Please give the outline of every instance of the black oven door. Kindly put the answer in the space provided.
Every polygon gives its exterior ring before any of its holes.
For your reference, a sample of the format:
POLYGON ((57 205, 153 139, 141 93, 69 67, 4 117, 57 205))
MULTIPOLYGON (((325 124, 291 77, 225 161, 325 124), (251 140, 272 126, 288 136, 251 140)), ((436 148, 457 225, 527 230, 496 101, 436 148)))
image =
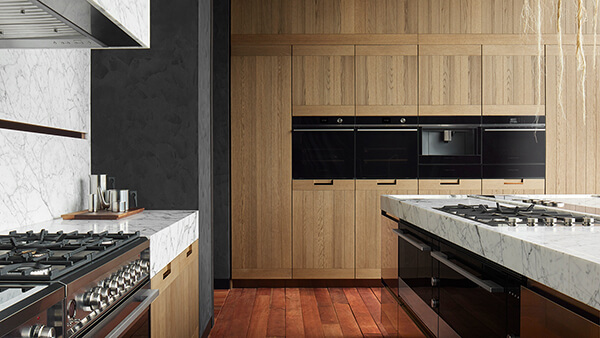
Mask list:
POLYGON ((417 178, 417 161, 418 157, 417 152, 418 147, 417 142, 417 128, 358 128, 356 136, 356 170, 358 179, 385 179, 408 178, 417 178))
POLYGON ((483 128, 483 178, 545 178, 546 137, 544 129, 532 128, 483 128))

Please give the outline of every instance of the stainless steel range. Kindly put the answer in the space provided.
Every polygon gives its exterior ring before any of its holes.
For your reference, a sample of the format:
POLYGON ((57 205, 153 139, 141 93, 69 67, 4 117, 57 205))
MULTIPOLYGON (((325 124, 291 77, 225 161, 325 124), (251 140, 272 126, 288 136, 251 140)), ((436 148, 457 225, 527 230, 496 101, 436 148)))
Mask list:
POLYGON ((133 234, 115 233, 77 233, 52 233, 43 232, 12 233, 0 236, 0 337, 70 337, 93 336, 119 336, 148 311, 149 305, 159 292, 149 289, 149 271, 148 240, 137 233, 133 234))
POLYGON ((591 215, 573 212, 566 210, 557 210, 541 207, 535 204, 531 204, 527 207, 521 206, 504 206, 497 202, 495 206, 489 206, 484 204, 474 205, 467 205, 463 204, 443 206, 435 209, 492 226, 517 226, 521 225, 532 226, 592 226, 599 224, 600 220, 591 215))

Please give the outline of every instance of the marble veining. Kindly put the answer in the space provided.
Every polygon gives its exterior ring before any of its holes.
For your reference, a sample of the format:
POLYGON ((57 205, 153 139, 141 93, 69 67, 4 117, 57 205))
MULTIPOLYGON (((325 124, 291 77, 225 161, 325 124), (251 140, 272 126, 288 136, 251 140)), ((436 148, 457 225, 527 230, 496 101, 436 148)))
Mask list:
POLYGON ((96 8, 101 11, 122 29, 126 31, 133 38, 145 47, 150 47, 150 0, 131 0, 127 1, 113 0, 87 0, 96 8))
POLYGON ((90 118, 90 51, 77 49, 62 50, 56 49, 0 49, 0 119, 8 120, 85 132, 89 132, 90 118))
POLYGON ((90 171, 90 140, 68 138, 0 129, 0 231, 15 227, 38 222, 58 217, 62 214, 84 209, 86 205, 84 201, 89 189, 88 178, 90 171))
POLYGON ((106 231, 111 232, 122 231, 126 233, 133 233, 139 231, 141 236, 147 237, 150 241, 150 277, 154 276, 195 241, 199 238, 198 221, 198 211, 170 210, 146 210, 142 213, 119 220, 111 221, 107 220, 97 221, 56 219, 25 226, 1 229, 0 233, 7 233, 12 230, 23 231, 32 230, 36 232, 45 229, 51 232, 61 231, 68 232, 76 231, 83 232, 91 231, 98 232, 106 231))
POLYGON ((600 227, 530 227, 523 225, 512 227, 494 227, 443 212, 432 208, 452 204, 484 204, 493 206, 495 202, 464 196, 382 196, 381 203, 382 210, 482 256, 561 292, 573 298, 600 310, 600 227))

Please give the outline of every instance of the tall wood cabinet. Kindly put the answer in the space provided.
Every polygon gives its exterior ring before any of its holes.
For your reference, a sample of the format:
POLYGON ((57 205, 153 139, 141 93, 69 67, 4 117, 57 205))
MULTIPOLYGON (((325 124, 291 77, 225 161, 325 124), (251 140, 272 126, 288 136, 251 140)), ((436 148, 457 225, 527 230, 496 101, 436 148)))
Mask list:
POLYGON ((354 279, 355 261, 355 231, 354 227, 355 207, 355 180, 293 180, 293 278, 304 279, 354 279))
POLYGON ((482 181, 481 179, 419 179, 419 194, 424 195, 439 195, 458 194, 462 195, 469 194, 480 194, 482 181))
POLYGON ((292 233, 291 138, 291 46, 262 46, 260 47, 233 47, 231 59, 231 173, 232 275, 233 279, 246 278, 292 278, 292 233))

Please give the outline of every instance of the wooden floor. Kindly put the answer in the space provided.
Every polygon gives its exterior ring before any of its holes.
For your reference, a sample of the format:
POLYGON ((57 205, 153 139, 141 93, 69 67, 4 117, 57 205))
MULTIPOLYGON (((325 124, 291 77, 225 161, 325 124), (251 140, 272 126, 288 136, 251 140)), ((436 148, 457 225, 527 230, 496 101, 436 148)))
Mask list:
POLYGON ((387 305, 382 314, 382 291, 384 297, 389 297, 388 291, 380 288, 261 288, 230 289, 229 290, 215 290, 215 324, 209 337, 318 337, 322 336, 335 337, 346 336, 350 337, 377 336, 425 337, 402 309, 385 299, 383 303, 387 305), (392 306, 392 311, 386 311, 392 306))

